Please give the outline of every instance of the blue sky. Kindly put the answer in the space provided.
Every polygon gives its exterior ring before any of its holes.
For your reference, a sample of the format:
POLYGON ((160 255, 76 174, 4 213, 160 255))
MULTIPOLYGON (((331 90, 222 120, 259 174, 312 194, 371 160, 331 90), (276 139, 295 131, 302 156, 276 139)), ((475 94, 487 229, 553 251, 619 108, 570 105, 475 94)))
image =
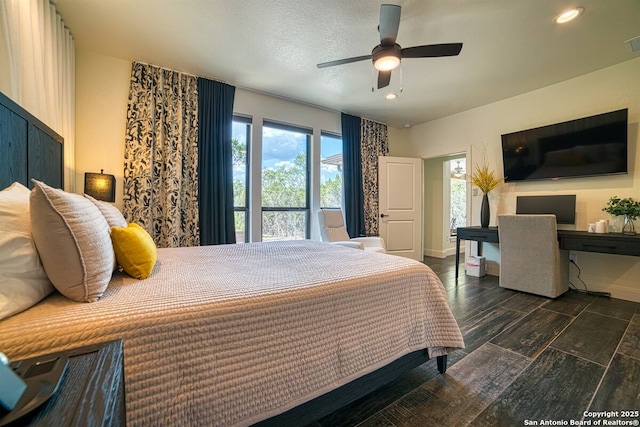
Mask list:
MULTIPOLYGON (((263 126, 263 143, 262 161, 263 167, 274 167, 285 162, 291 162, 297 154, 304 151, 306 147, 306 134, 298 133, 263 126)), ((321 157, 322 159, 338 153, 342 151, 342 146, 341 139, 323 135, 321 138, 321 157)), ((246 143, 246 124, 242 123, 234 122, 232 129, 234 138, 246 143)), ((334 176, 338 173, 337 168, 333 166, 321 164, 321 180, 323 181, 334 176)), ((244 180, 244 170, 241 168, 234 167, 234 174, 237 179, 244 180)))

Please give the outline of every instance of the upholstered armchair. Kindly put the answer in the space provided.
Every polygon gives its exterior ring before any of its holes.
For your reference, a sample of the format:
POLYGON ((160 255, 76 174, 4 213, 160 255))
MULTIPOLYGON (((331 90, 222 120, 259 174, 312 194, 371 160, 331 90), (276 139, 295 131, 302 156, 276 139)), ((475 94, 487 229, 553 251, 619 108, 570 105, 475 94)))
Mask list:
POLYGON ((568 251, 559 249, 556 220, 555 215, 498 215, 498 225, 500 256, 500 272, 499 285, 502 287, 553 298, 557 297, 568 290, 569 278, 569 262, 568 251))
POLYGON ((320 229, 320 233, 322 241, 347 246, 354 247, 368 251, 386 253, 384 241, 381 237, 362 237, 350 238, 345 227, 344 218, 341 209, 322 209, 318 211, 318 217, 320 229))

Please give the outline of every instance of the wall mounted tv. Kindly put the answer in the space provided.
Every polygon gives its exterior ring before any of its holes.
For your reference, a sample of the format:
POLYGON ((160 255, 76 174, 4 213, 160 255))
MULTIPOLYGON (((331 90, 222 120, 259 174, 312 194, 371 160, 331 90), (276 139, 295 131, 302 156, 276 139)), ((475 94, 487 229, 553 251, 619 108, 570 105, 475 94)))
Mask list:
POLYGON ((628 113, 627 109, 620 110, 532 129, 502 135, 502 143, 504 176, 506 182, 552 179, 627 173, 627 129, 628 113))

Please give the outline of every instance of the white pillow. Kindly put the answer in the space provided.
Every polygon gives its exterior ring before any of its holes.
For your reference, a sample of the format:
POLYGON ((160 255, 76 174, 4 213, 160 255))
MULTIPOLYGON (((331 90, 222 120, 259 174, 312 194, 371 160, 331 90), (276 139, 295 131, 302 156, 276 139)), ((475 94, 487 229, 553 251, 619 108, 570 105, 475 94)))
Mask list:
POLYGON ((114 252, 110 237, 110 228, 105 218, 100 211, 91 201, 79 195, 52 188, 41 182, 32 180, 35 185, 30 197, 30 213, 33 238, 41 260, 47 275, 57 290, 68 298, 80 302, 95 302, 102 296, 108 285, 112 274, 114 263, 114 252))
POLYGON ((47 276, 41 263, 32 238, 29 210, 29 202, 30 190, 21 184, 16 182, 0 192, 0 320, 31 307, 54 290, 47 276))

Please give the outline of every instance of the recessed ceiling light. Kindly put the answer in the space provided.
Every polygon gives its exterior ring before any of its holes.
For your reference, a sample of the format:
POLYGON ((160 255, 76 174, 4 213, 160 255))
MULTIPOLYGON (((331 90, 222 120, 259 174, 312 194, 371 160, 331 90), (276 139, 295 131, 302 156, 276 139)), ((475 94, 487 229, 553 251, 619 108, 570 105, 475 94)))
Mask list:
POLYGON ((406 123, 405 122, 404 127, 407 128, 411 127, 411 124, 410 123, 406 123))
POLYGON ((393 93, 389 93, 385 95, 385 98, 388 100, 392 100, 397 98, 397 94, 393 93))
POLYGON ((571 9, 570 9, 557 16, 554 20, 556 23, 561 24, 571 21, 579 16, 584 12, 584 8, 582 7, 576 7, 571 9))

